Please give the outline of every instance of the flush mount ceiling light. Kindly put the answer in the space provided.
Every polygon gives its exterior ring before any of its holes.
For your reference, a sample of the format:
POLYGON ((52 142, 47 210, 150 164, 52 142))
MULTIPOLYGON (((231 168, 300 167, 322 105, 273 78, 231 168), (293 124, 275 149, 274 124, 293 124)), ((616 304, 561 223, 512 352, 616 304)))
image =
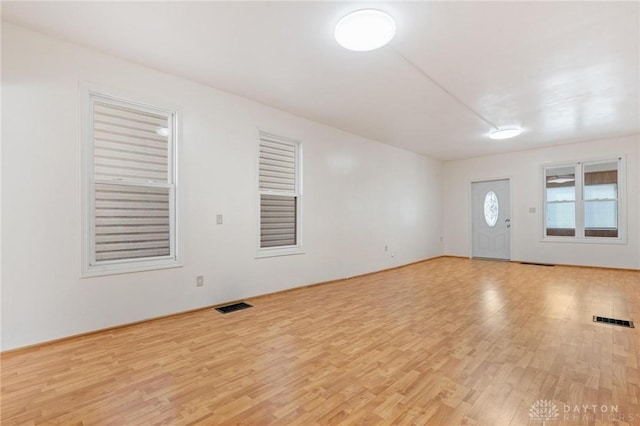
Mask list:
POLYGON ((355 51, 370 51, 381 47, 385 45, 394 37, 396 28, 395 22, 391 16, 386 13, 379 10, 371 9, 361 9, 353 12, 345 16, 337 23, 334 34, 336 41, 344 48, 355 51))
POLYGON ((517 128, 505 128, 501 129, 492 130, 489 134, 489 138, 496 140, 500 140, 512 138, 517 136, 521 134, 521 129, 517 128))

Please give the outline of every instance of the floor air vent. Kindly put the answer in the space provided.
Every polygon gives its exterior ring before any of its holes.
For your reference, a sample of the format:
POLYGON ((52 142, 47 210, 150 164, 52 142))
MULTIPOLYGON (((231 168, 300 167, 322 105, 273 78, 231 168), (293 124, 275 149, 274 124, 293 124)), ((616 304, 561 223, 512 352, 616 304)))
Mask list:
POLYGON ((552 267, 556 265, 550 264, 541 263, 529 262, 519 262, 522 264, 527 265, 543 266, 552 267))
POLYGON ((634 324, 633 321, 630 321, 610 318, 597 316, 593 316, 593 320, 594 322, 611 324, 625 327, 634 328, 634 324))
POLYGON ((240 310, 246 309, 251 307, 253 306, 243 302, 239 302, 241 303, 237 303, 220 307, 214 308, 218 311, 224 314, 234 312, 240 310))

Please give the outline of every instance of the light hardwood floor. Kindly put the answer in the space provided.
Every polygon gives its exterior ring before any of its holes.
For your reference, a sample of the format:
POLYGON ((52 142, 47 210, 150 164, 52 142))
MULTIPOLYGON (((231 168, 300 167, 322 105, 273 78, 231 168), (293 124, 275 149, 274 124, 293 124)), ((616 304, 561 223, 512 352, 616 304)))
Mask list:
POLYGON ((349 424, 543 425, 529 416, 530 405, 539 400, 552 401, 560 417, 549 419, 545 425, 640 424, 640 328, 631 329, 592 323, 593 314, 640 320, 640 272, 568 267, 549 267, 453 258, 442 258, 363 277, 247 300, 254 308, 225 315, 208 309, 2 355, 1 425, 26 424, 280 424, 284 425, 349 424))

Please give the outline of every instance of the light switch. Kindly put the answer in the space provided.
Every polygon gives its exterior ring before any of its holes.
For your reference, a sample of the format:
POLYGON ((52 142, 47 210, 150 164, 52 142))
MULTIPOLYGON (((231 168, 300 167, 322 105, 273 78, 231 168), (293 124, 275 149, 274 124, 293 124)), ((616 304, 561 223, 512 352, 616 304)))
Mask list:
POLYGON ((529 209, 529 213, 536 213, 536 207, 530 207, 529 209))
POLYGON ((217 214, 216 217, 216 224, 220 225, 223 224, 223 215, 221 214, 217 214))

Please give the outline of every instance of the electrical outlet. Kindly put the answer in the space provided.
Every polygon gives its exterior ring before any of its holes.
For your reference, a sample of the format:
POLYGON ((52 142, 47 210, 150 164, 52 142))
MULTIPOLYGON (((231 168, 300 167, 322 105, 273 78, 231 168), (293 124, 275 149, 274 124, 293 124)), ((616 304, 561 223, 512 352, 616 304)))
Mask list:
POLYGON ((386 244, 384 247, 384 251, 387 252, 388 251, 388 247, 386 244))
POLYGON ((197 276, 196 279, 196 285, 197 287, 201 287, 204 286, 204 277, 202 276, 197 276))
POLYGON ((216 224, 220 225, 223 224, 223 215, 221 214, 217 214, 216 217, 216 224))

